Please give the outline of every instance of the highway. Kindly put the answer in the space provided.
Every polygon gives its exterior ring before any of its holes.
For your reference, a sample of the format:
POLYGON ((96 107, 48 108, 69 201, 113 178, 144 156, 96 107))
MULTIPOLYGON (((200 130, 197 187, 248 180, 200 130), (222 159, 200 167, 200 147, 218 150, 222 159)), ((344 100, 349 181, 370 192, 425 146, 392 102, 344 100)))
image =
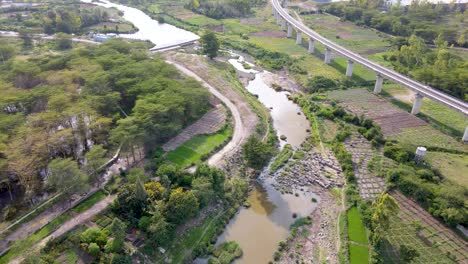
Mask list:
POLYGON ((286 9, 285 10, 277 0, 271 0, 274 10, 285 20, 297 30, 325 46, 331 50, 339 54, 356 63, 358 63, 370 69, 383 77, 399 84, 403 85, 421 95, 435 101, 445 105, 468 116, 468 103, 444 93, 436 89, 414 80, 408 77, 373 62, 327 39, 290 16, 286 9))

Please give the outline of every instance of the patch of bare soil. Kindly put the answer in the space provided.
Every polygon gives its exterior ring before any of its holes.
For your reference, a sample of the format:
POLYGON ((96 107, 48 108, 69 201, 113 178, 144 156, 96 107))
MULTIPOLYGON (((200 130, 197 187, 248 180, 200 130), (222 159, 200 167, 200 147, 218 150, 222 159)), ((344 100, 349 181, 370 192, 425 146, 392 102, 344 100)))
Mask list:
POLYGON ((353 135, 345 141, 345 146, 348 152, 352 153, 353 168, 355 176, 357 180, 360 195, 362 199, 368 200, 372 200, 381 193, 385 190, 385 179, 374 175, 368 169, 368 165, 370 161, 374 155, 371 144, 364 138, 359 134, 357 135, 353 135))
POLYGON ((276 38, 284 38, 287 36, 286 32, 285 32, 278 30, 267 30, 265 31, 261 31, 249 34, 249 36, 265 37, 276 38))
POLYGON ((341 32, 337 35, 341 38, 344 39, 351 39, 352 37, 352 33, 350 32, 341 32))
POLYGON ((453 231, 437 220, 414 201, 408 198, 398 191, 395 191, 390 194, 396 199, 400 206, 399 217, 409 222, 419 221, 425 226, 429 227, 435 231, 423 237, 432 245, 445 244, 445 245, 438 247, 445 253, 449 253, 456 258, 456 263, 468 263, 468 242, 459 236, 453 231))
POLYGON ((170 140, 161 147, 166 151, 170 151, 175 149, 193 137, 197 135, 204 134, 211 134, 216 132, 222 127, 225 122, 226 118, 226 109, 220 104, 212 110, 207 113, 197 121, 186 128, 180 133, 175 137, 170 140))

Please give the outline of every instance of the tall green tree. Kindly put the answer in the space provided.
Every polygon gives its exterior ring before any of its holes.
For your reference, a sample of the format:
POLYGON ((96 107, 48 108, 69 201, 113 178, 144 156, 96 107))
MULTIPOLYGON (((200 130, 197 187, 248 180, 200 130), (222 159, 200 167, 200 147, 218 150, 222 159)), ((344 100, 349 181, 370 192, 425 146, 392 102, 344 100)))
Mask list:
POLYGON ((88 179, 87 175, 82 172, 79 168, 77 163, 70 158, 64 159, 59 158, 51 161, 48 166, 49 174, 47 178, 47 185, 52 187, 63 193, 68 194, 72 194, 83 190, 87 188, 88 184, 88 179))
POLYGON ((393 197, 386 193, 379 195, 377 200, 373 204, 373 212, 371 220, 374 233, 376 236, 375 238, 383 237, 385 233, 388 229, 390 225, 390 218, 398 213, 399 209, 399 205, 393 197))
POLYGON ((212 59, 216 57, 220 46, 219 42, 214 32, 210 31, 208 31, 203 35, 201 39, 202 47, 203 54, 207 55, 210 59, 212 59))
POLYGON ((198 200, 195 196, 192 191, 185 191, 181 188, 177 188, 171 192, 171 194, 167 203, 165 212, 165 216, 171 223, 178 224, 182 223, 194 216, 198 212, 199 204, 198 200))
POLYGON ((104 165, 106 161, 105 156, 106 152, 107 152, 103 147, 102 145, 94 145, 85 155, 86 162, 85 167, 87 173, 90 177, 93 183, 94 182, 98 182, 99 180, 99 168, 104 165))
POLYGON ((273 153, 272 147, 267 144, 263 142, 258 138, 252 135, 243 146, 242 151, 243 156, 246 161, 248 166, 255 169, 261 169, 266 166, 270 159, 273 153))

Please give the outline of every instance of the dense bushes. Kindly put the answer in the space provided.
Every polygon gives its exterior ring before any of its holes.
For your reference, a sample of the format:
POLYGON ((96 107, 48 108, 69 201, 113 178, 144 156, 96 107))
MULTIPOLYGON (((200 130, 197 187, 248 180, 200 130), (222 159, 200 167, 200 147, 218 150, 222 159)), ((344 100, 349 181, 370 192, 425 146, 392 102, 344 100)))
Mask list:
POLYGON ((275 152, 275 149, 270 145, 261 141, 260 139, 255 136, 250 136, 242 148, 242 154, 247 163, 247 167, 248 166, 254 169, 260 170, 267 165, 271 158, 275 152))
POLYGON ((218 1, 210 0, 191 0, 184 6, 187 8, 212 18, 219 19, 223 18, 236 17, 243 17, 251 13, 251 8, 256 5, 265 2, 262 0, 216 0, 218 1))
POLYGON ((274 173, 275 172, 279 169, 286 164, 286 162, 290 159, 293 154, 293 150, 291 145, 290 144, 286 144, 280 152, 275 158, 273 161, 270 166, 270 173, 274 173))

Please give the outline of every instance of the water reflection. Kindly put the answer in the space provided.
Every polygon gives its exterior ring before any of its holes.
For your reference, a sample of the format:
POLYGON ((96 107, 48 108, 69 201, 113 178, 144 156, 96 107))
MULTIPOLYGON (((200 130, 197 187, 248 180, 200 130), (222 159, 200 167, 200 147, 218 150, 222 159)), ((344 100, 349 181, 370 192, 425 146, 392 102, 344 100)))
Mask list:
MULTIPOLYGON (((300 107, 287 99, 288 92, 277 92, 266 84, 264 78, 267 77, 265 73, 259 73, 255 75, 255 79, 249 82, 248 86, 246 87, 249 92, 258 95, 258 99, 262 104, 271 109, 271 116, 273 120, 273 125, 276 130, 278 135, 285 135, 287 139, 287 143, 291 144, 294 147, 299 147, 308 135, 307 129, 309 128, 309 122, 302 113, 300 107)), ((286 142, 284 141, 280 141, 283 146, 286 142)))
POLYGON ((81 0, 82 2, 96 4, 108 8, 116 8, 124 13, 123 18, 133 24, 138 30, 138 32, 131 34, 120 34, 119 37, 142 40, 148 40, 155 44, 155 48, 161 49, 168 47, 185 43, 199 39, 199 36, 191 32, 181 29, 169 24, 161 24, 154 20, 150 17, 140 10, 111 2, 106 0, 101 0, 94 2, 91 0, 81 0))

